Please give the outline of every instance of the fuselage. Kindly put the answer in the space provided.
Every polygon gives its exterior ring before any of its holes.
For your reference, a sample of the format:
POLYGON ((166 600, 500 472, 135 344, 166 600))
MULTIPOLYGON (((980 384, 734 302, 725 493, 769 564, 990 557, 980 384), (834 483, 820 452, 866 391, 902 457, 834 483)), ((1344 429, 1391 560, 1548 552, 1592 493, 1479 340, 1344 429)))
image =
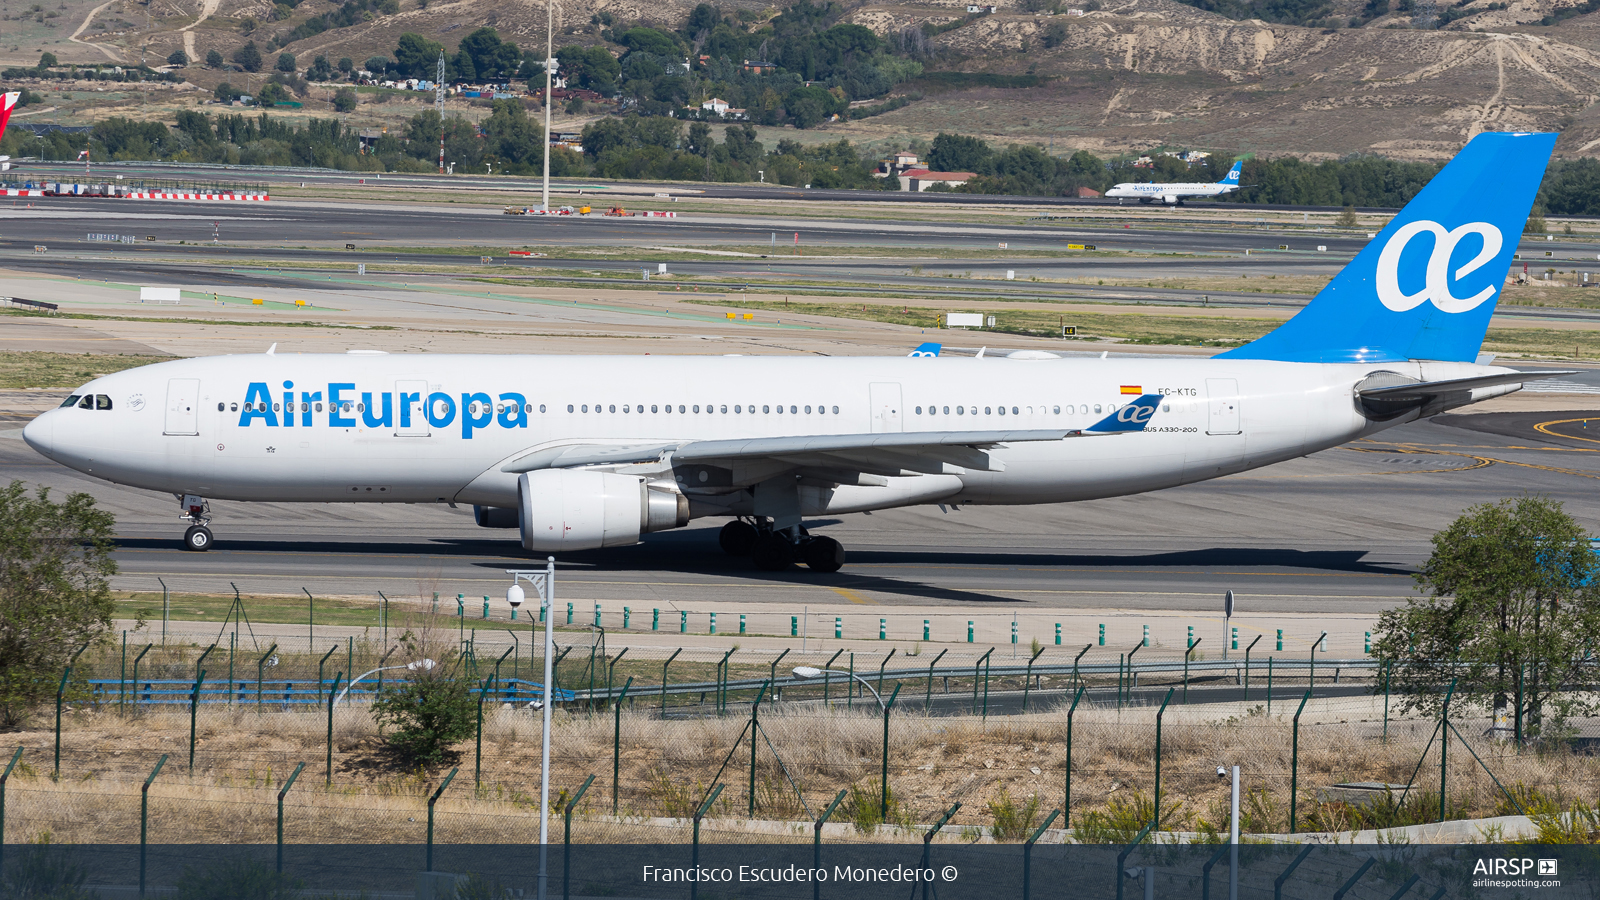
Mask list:
POLYGON ((1132 198, 1147 202, 1175 203, 1187 199, 1216 197, 1238 190, 1238 185, 1222 183, 1119 183, 1106 192, 1103 196, 1114 198, 1132 198))
MULTIPOLYGON (((1353 386, 1376 370, 1422 380, 1506 371, 1461 363, 1320 364, 1220 359, 1107 359, 489 356, 352 353, 347 355, 278 354, 200 358, 162 363, 97 378, 73 394, 96 399, 46 412, 27 426, 23 436, 39 453, 99 479, 156 491, 221 499, 287 502, 445 502, 515 507, 518 477, 500 468, 532 450, 567 442, 618 443, 891 432, 1084 429, 1139 394, 1161 394, 1162 404, 1143 432, 1004 445, 992 451, 1003 471, 963 471, 936 500, 955 503, 1026 504, 1082 500, 1154 490, 1275 463, 1337 445, 1412 418, 1370 422, 1354 401, 1353 386)), ((701 505, 695 515, 727 514, 727 509, 701 505)), ((928 495, 900 495, 889 507, 928 495)))

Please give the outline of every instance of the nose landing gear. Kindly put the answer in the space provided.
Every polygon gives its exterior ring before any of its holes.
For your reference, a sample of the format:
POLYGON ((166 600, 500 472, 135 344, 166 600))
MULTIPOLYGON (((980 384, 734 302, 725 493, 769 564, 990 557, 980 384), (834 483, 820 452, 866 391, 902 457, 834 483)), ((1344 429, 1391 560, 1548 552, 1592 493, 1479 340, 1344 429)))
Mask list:
POLYGON ((209 503, 202 497, 185 494, 180 499, 181 512, 179 517, 192 523, 185 533, 183 540, 183 549, 191 551, 203 552, 210 549, 213 542, 213 534, 208 527, 210 519, 209 503))
POLYGON ((766 571, 784 571, 797 562, 802 562, 813 571, 826 574, 836 572, 843 566, 846 557, 844 549, 838 541, 824 536, 812 536, 802 527, 776 531, 767 521, 749 522, 742 519, 726 523, 719 535, 719 545, 730 555, 750 557, 757 568, 766 571))

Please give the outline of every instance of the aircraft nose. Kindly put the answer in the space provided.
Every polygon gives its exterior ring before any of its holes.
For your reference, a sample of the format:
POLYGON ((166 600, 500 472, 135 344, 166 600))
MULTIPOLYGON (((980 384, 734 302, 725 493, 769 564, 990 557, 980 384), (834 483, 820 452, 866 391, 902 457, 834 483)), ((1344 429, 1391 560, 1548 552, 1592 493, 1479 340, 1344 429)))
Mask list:
POLYGON ((31 448, 47 457, 51 457, 54 440, 54 421, 55 411, 51 410, 37 417, 24 426, 22 434, 23 439, 31 448))

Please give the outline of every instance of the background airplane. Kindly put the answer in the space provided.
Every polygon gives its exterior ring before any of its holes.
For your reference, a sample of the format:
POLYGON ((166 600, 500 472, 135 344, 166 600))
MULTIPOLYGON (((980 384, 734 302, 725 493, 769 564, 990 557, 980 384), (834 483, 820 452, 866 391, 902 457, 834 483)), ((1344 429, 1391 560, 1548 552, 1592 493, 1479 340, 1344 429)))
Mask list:
POLYGON ((208 497, 243 501, 472 503, 478 525, 519 529, 523 548, 538 553, 622 546, 701 517, 726 517, 720 545, 771 571, 802 561, 818 572, 836 571, 846 560, 839 542, 801 527, 805 518, 923 504, 1039 504, 1120 496, 1196 482, 1303 456, 1406 422, 1516 390, 1535 375, 1474 362, 1555 141, 1556 134, 1478 134, 1299 314, 1257 341, 1208 359, 959 357, 506 356, 414 354, 255 354, 170 361, 97 378, 27 425, 22 436, 39 453, 91 476, 177 496, 189 550, 212 546, 208 497))
POLYGON ((1158 200, 1166 205, 1179 205, 1186 199, 1216 197, 1238 190, 1242 161, 1235 161, 1227 173, 1218 183, 1119 183, 1105 193, 1106 197, 1139 199, 1141 203, 1151 203, 1158 200))
MULTIPOLYGON (((21 96, 21 92, 7 92, 0 96, 0 139, 3 139, 9 119, 21 96)), ((9 171, 13 166, 10 155, 0 155, 0 172, 9 171)))

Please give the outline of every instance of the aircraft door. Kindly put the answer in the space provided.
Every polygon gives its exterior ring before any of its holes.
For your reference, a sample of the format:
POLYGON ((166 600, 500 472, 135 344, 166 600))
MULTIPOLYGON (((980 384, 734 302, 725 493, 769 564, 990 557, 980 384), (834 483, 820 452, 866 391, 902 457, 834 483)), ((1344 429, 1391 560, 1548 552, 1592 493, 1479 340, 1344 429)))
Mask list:
POLYGON ((430 436, 431 431, 426 414, 426 404, 429 393, 429 382, 418 380, 404 380, 395 382, 396 420, 395 436, 430 436))
POLYGON ((1207 427, 1207 433, 1213 435, 1232 435, 1240 433, 1240 400, 1236 379, 1208 379, 1206 384, 1209 401, 1209 411, 1207 427))
POLYGON ((870 383, 869 388, 871 415, 871 432, 876 433, 897 433, 902 431, 901 385, 897 383, 870 383))
POLYGON ((199 435, 198 422, 199 379, 169 379, 167 392, 164 435, 199 435))

